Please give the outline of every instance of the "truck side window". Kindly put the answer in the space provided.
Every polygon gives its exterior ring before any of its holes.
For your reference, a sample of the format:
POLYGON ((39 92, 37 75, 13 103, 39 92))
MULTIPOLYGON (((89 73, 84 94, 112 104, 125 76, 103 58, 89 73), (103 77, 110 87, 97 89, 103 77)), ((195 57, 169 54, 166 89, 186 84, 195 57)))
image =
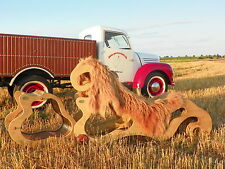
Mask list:
POLYGON ((119 49, 131 49, 131 46, 130 48, 129 42, 127 38, 124 34, 116 32, 105 32, 105 44, 108 48, 119 49))
POLYGON ((91 35, 87 35, 83 38, 86 40, 92 40, 92 36, 91 35))

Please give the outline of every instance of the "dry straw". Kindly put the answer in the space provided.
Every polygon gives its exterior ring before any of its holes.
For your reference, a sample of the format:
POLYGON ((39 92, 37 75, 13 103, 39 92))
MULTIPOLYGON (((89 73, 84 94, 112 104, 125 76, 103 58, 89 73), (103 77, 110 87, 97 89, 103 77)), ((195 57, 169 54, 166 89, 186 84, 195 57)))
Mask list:
MULTIPOLYGON (((131 138, 117 141, 106 145, 99 142, 84 146, 82 145, 77 145, 73 138, 53 138, 46 143, 35 148, 21 146, 12 141, 2 125, 2 122, 7 114, 16 108, 12 101, 9 97, 6 89, 0 88, 0 164, 0 168, 8 169, 15 168, 94 168, 101 168, 105 169, 114 168, 155 168, 211 168, 220 169, 225 166, 225 75, 225 60, 218 61, 206 61, 184 62, 172 62, 171 64, 174 68, 176 86, 169 90, 177 90, 182 92, 199 106, 209 112, 213 120, 213 131, 210 136, 199 136, 191 137, 180 134, 167 141, 159 142, 149 139, 137 138, 131 138)), ((51 107, 44 113, 36 113, 25 122, 23 126, 24 130, 29 131, 38 130, 56 126, 60 121, 55 114, 51 112, 51 107)), ((58 90, 54 93, 61 97, 66 105, 67 110, 75 117, 78 108, 74 105, 73 89, 69 90, 58 90)))

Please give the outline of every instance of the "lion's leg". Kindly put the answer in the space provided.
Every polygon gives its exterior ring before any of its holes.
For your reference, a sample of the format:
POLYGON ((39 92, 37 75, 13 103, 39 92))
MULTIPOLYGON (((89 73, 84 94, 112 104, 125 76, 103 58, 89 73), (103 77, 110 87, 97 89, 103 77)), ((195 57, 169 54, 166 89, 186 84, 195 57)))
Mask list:
POLYGON ((194 130, 198 128, 199 128, 202 133, 210 133, 212 129, 212 120, 208 112, 199 107, 191 101, 187 99, 186 101, 185 99, 185 107, 188 113, 194 112, 195 114, 194 118, 195 117, 197 117, 198 120, 195 122, 190 123, 187 127, 186 131, 190 133, 188 134, 193 134, 194 130))
POLYGON ((210 133, 212 129, 212 120, 208 112, 199 107, 194 103, 190 100, 186 99, 184 99, 184 103, 181 107, 181 115, 171 120, 167 129, 161 139, 167 139, 173 136, 177 130, 180 125, 186 120, 190 118, 197 118, 197 121, 195 122, 191 122, 187 125, 186 132, 191 135, 193 135, 195 129, 200 129, 201 133, 210 133))
POLYGON ((128 128, 132 125, 132 121, 130 117, 131 116, 125 115, 124 115, 119 119, 120 120, 116 122, 115 125, 117 129, 123 129, 128 128))

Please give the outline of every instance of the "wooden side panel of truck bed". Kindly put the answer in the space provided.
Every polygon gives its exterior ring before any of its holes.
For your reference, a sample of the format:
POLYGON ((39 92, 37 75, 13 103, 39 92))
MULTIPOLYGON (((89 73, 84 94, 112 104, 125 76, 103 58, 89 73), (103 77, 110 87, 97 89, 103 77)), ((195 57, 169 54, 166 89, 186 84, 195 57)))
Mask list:
POLYGON ((15 75, 19 72, 27 68, 32 67, 37 67, 42 68, 48 71, 56 77, 69 77, 71 72, 78 62, 80 58, 91 56, 96 57, 96 43, 95 41, 75 39, 63 38, 44 37, 38 36, 12 35, 6 34, 0 34, 0 76, 11 77, 15 75))

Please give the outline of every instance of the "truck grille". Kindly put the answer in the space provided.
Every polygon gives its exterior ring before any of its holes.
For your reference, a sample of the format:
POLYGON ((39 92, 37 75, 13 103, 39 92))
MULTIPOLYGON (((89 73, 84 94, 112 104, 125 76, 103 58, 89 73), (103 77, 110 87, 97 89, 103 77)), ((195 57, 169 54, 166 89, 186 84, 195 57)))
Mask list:
POLYGON ((153 62, 158 62, 158 60, 153 58, 143 58, 143 63, 146 64, 153 62))

